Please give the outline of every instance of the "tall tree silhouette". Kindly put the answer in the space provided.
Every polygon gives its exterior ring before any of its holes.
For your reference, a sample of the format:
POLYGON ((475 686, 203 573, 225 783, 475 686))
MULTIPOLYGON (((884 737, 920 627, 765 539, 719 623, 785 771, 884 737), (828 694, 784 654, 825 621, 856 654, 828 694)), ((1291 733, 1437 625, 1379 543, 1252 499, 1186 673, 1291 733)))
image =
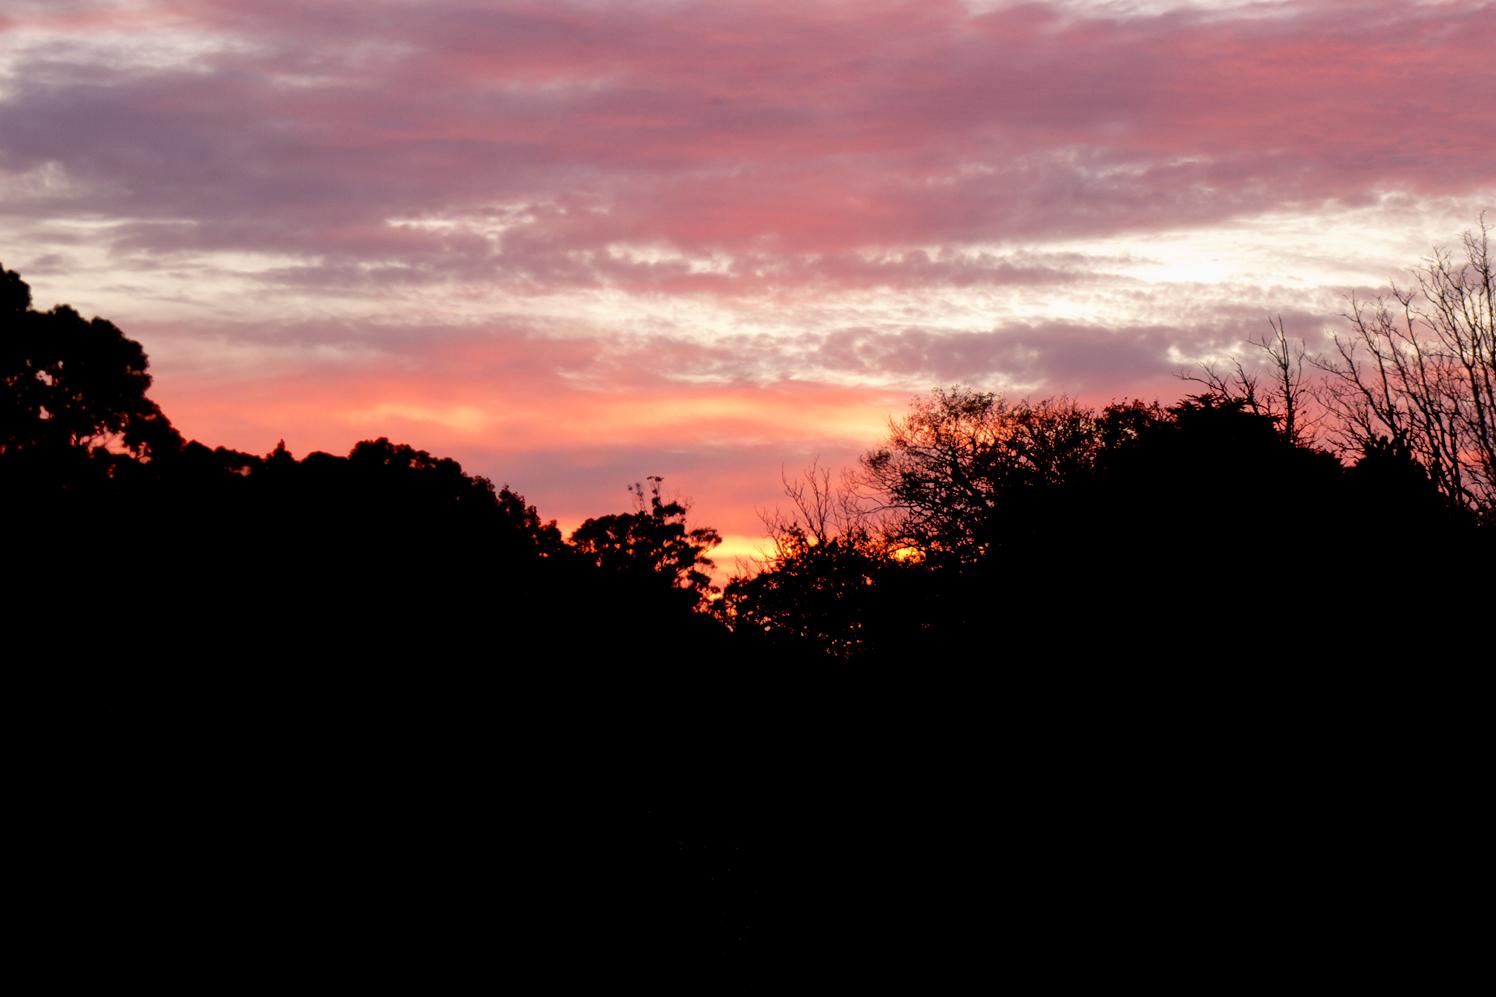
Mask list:
POLYGON ((151 384, 145 351, 109 321, 98 318, 87 320, 69 306, 59 305, 44 313, 32 310, 30 289, 15 272, 0 269, 0 405, 0 457, 29 454, 59 456, 66 454, 97 457, 118 450, 143 459, 179 447, 182 441, 158 407, 146 394, 151 384))

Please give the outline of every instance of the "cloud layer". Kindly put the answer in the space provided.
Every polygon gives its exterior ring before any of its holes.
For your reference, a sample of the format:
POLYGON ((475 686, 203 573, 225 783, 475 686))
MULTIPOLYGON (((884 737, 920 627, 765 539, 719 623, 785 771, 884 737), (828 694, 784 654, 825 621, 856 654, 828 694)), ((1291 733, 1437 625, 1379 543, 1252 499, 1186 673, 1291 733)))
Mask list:
MULTIPOLYGON (((611 505, 622 454, 641 463, 628 477, 680 467, 686 490, 704 493, 738 453, 757 473, 816 448, 851 453, 912 392, 954 381, 1094 397, 1162 390, 1183 362, 1238 345, 1268 314, 1291 313, 1308 333, 1334 320, 1346 289, 1376 286, 1496 203, 1496 4, 1481 2, 1126 3, 959 3, 954 0, 533 2, 79 2, 11 3, 0 20, 0 259, 34 283, 39 301, 65 300, 120 321, 155 358, 162 401, 188 434, 253 449, 346 445, 382 431, 465 454, 546 506, 611 505)), ((701 511, 731 531, 752 529, 747 502, 701 511)), ((779 477, 772 469, 754 498, 770 497, 779 477)))

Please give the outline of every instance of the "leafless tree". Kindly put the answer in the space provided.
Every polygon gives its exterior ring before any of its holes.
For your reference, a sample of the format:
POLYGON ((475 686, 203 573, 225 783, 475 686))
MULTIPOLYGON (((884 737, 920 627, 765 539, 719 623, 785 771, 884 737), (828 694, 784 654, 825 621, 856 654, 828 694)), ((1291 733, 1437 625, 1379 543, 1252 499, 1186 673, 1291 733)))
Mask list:
POLYGON ((1285 440, 1295 445, 1314 445, 1323 413, 1311 412, 1312 389, 1305 373, 1305 362, 1312 362, 1302 341, 1290 342, 1282 317, 1267 319, 1272 333, 1249 341, 1264 353, 1264 364, 1250 367, 1237 358, 1227 370, 1212 364, 1202 364, 1198 372, 1181 374, 1183 379, 1203 384, 1208 388, 1208 393, 1222 399, 1240 401, 1248 411, 1273 418, 1285 440))
POLYGON ((1460 255, 1440 248, 1412 272, 1413 286, 1391 286, 1389 293, 1370 301, 1353 297, 1348 314, 1349 332, 1335 337, 1333 352, 1313 362, 1327 375, 1318 394, 1332 418, 1331 440, 1345 452, 1358 455, 1386 440, 1407 450, 1421 463, 1443 495, 1487 521, 1496 521, 1496 288, 1486 220, 1482 214, 1477 230, 1464 233, 1460 255))
POLYGON ((805 554, 808 549, 838 544, 871 553, 885 554, 876 515, 867 509, 856 493, 855 484, 844 475, 841 484, 833 484, 831 470, 822 466, 817 458, 794 479, 781 471, 783 492, 790 504, 789 508, 778 507, 757 513, 773 548, 751 566, 757 570, 769 570, 805 554))
POLYGON ((790 507, 759 512, 773 548, 731 578, 715 611, 731 628, 751 633, 772 633, 807 640, 836 658, 847 659, 865 651, 869 627, 877 628, 878 621, 871 619, 876 592, 875 580, 893 564, 872 519, 861 507, 848 481, 834 487, 830 471, 815 461, 795 480, 781 474, 790 507))

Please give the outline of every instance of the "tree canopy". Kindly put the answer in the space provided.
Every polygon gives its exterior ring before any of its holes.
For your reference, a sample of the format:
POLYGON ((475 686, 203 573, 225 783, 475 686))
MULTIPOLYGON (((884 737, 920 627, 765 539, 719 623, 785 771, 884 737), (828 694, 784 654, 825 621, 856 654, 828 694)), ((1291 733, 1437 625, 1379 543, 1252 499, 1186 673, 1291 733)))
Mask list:
POLYGON ((147 393, 151 384, 146 356, 141 346, 104 319, 85 320, 74 309, 62 304, 42 313, 31 309, 30 289, 14 272, 0 268, 0 455, 56 456, 71 454, 98 456, 115 449, 144 459, 181 446, 181 439, 147 393))
POLYGON ((570 541, 579 554, 610 575, 626 578, 645 588, 663 588, 679 595, 680 599, 694 607, 702 606, 708 595, 715 591, 709 574, 714 565, 707 553, 722 542, 719 533, 710 527, 687 528, 687 506, 678 500, 664 501, 660 493, 661 476, 649 476, 648 495, 643 484, 637 482, 629 488, 635 504, 635 511, 587 519, 571 534, 570 541))

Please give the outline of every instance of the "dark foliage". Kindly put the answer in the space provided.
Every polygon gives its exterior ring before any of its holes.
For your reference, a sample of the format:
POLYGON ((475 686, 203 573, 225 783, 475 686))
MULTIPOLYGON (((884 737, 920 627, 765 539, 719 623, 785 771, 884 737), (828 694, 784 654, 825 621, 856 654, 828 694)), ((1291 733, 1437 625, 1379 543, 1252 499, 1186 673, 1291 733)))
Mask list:
POLYGON ((803 978, 965 984, 973 970, 1087 983, 1127 976, 1192 990, 1220 979, 1275 985, 1305 964, 1374 966, 1378 979, 1426 983, 1433 952, 1463 929, 1437 920, 1425 883, 1457 879, 1477 730, 1465 681, 1488 657, 1491 543, 1398 441, 1377 444, 1353 468, 1298 442, 1269 414, 1220 394, 1092 411, 1066 401, 1016 405, 957 388, 925 399, 865 463, 861 494, 834 499, 827 479, 791 490, 795 512, 769 521, 776 553, 705 613, 714 530, 686 526, 686 507, 636 485, 633 511, 590 519, 567 541, 518 494, 423 451, 378 438, 341 455, 248 454, 181 440, 149 398, 144 351, 106 321, 31 309, 27 285, 0 268, 0 510, 6 525, 8 663, 54 687, 19 702, 38 722, 20 737, 19 864, 43 881, 24 918, 57 976, 191 982, 367 981, 429 987, 543 974, 711 992, 739 984, 764 991, 803 978))
MULTIPOLYGON (((1213 645, 1228 619, 1257 633, 1263 619, 1294 611, 1320 621, 1294 638, 1303 653, 1318 657, 1378 639, 1361 606, 1389 594, 1366 589, 1371 578, 1440 578, 1465 600, 1490 589, 1489 546, 1489 532, 1444 498, 1408 451, 1384 442, 1351 466, 1284 433, 1281 419, 1223 392, 1194 396, 1167 408, 1135 402, 1090 411, 1065 400, 1012 404, 983 393, 953 388, 917 402, 908 418, 894 423, 889 443, 865 456, 859 494, 866 517, 834 529, 807 529, 815 517, 803 515, 773 532, 779 551, 760 571, 729 583, 722 609, 743 639, 789 641, 832 657, 898 666, 915 649, 944 661, 985 661, 1011 620, 1024 640, 1058 642, 1080 658, 1132 654, 1183 659, 1213 645)), ((1449 636, 1468 644, 1472 632, 1449 636)))
POLYGON ((659 476, 651 476, 647 500, 643 484, 631 485, 636 511, 588 519, 574 531, 569 541, 577 554, 626 587, 627 591, 692 610, 704 608, 707 597, 716 591, 709 573, 715 564, 705 555, 722 541, 719 534, 711 528, 687 528, 686 521, 687 507, 679 501, 664 502, 661 496, 659 476))

